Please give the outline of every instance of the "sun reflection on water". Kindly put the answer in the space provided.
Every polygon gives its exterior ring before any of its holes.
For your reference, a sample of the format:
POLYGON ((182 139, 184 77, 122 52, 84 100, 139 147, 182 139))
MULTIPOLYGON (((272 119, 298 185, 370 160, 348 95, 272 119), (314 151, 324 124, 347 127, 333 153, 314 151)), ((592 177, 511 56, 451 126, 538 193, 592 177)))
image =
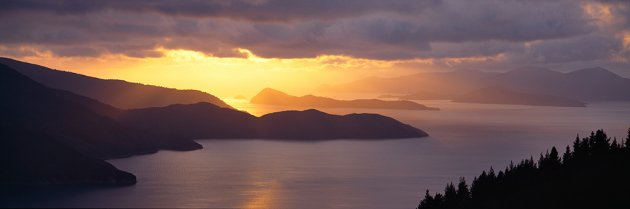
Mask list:
POLYGON ((252 209, 259 209, 276 208, 279 206, 278 201, 280 190, 279 192, 281 186, 279 182, 275 181, 260 181, 254 183, 255 187, 253 190, 245 192, 249 196, 251 195, 252 197, 245 201, 245 205, 241 208, 252 209))

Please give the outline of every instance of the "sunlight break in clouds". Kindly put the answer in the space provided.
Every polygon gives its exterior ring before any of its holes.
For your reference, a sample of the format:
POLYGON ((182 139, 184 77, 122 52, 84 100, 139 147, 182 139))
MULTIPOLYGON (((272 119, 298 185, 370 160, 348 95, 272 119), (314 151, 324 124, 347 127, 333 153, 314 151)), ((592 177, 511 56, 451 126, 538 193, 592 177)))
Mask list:
POLYGON ((422 71, 467 69, 491 71, 505 71, 527 65, 542 66, 563 71, 600 66, 626 76, 630 75, 628 40, 630 24, 630 5, 628 1, 588 0, 523 1, 519 0, 390 0, 274 0, 256 1, 244 0, 170 1, 164 0, 142 1, 112 1, 94 0, 89 2, 72 0, 53 3, 42 0, 5 0, 0 6, 0 31, 11 31, 0 34, 0 55, 56 68, 104 78, 113 78, 177 88, 193 88, 228 97, 240 94, 250 96, 263 87, 275 87, 296 94, 308 93, 321 84, 333 84, 370 76, 390 77, 422 71))
POLYGON ((38 52, 33 56, 24 57, 20 60, 39 64, 53 68, 104 78, 120 79, 149 84, 186 89, 198 89, 212 93, 222 97, 232 97, 238 95, 252 96, 264 87, 271 87, 288 90, 299 94, 308 93, 323 83, 330 83, 341 82, 346 78, 354 74, 369 75, 381 74, 385 72, 392 73, 405 74, 411 72, 402 70, 391 72, 398 62, 352 58, 345 56, 335 56, 325 55, 312 58, 295 58, 291 59, 271 58, 260 58, 247 49, 238 49, 244 57, 215 57, 201 52, 181 49, 173 50, 159 48, 155 49, 163 56, 151 58, 135 58, 118 55, 106 55, 98 57, 56 57, 48 52, 38 52))

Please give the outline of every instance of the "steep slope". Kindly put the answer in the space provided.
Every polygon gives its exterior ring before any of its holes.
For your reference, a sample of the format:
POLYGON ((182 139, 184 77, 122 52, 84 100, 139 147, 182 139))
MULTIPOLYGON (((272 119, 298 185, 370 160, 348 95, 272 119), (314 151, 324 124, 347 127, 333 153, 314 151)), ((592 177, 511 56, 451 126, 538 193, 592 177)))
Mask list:
POLYGON ((69 72, 55 70, 37 65, 0 57, 0 64, 4 64, 40 83, 51 88, 64 90, 101 101, 101 102, 125 109, 151 107, 159 107, 174 104, 191 104, 201 102, 206 102, 214 104, 221 107, 231 107, 218 98, 207 93, 195 90, 181 90, 128 82, 120 80, 105 80, 69 72))
POLYGON ((94 100, 64 91, 50 89, 22 75, 5 65, 0 64, 0 97, 2 101, 0 105, 1 120, 4 129, 21 129, 44 134, 54 138, 80 152, 93 157, 103 158, 122 157, 138 154, 152 153, 162 149, 178 149, 187 150, 200 148, 200 146, 192 141, 180 140, 173 140, 122 125, 106 115, 121 114, 122 111, 94 100))
POLYGON ((265 88, 251 99, 250 103, 259 104, 301 107, 307 107, 314 108, 318 107, 341 108, 368 108, 391 109, 425 110, 437 110, 437 108, 431 108, 424 105, 409 101, 387 101, 375 99, 338 100, 330 98, 308 95, 299 97, 286 94, 286 93, 269 88, 265 88))
POLYGON ((110 164, 102 160, 88 157, 44 134, 34 133, 31 131, 25 131, 12 128, 1 127, 0 138, 0 157, 4 162, 0 171, 0 185, 37 185, 66 184, 89 185, 123 185, 136 183, 136 177, 129 173, 119 170, 110 164))
MULTIPOLYGON (((0 64, 0 97, 2 101, 0 105, 0 157, 4 162, 0 171, 0 184, 5 185, 74 184, 91 185, 132 184, 136 182, 136 178, 131 174, 117 169, 110 164, 94 157, 105 157, 154 152, 156 148, 151 146, 141 148, 135 146, 134 138, 124 137, 120 135, 135 136, 131 131, 116 125, 110 120, 97 115, 85 108, 72 102, 83 100, 78 96, 73 98, 71 93, 57 91, 46 88, 12 70, 6 66, 0 64), (58 97, 67 97, 72 99, 67 101, 58 97), (119 139, 105 137, 120 137, 119 139)), ((107 107, 99 107, 93 103, 90 108, 103 108, 103 111, 109 111, 107 107)), ((88 99, 84 103, 92 103, 88 99)))

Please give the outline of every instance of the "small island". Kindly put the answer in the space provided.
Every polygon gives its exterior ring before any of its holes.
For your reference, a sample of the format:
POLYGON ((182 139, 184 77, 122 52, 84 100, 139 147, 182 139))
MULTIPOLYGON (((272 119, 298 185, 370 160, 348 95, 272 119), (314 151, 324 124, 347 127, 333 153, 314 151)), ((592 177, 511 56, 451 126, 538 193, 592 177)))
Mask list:
POLYGON ((198 103, 183 105, 179 104, 165 107, 130 110, 115 119, 121 123, 127 126, 162 136, 168 136, 174 139, 181 139, 185 141, 192 139, 261 139, 302 141, 307 140, 354 139, 387 139, 427 137, 427 133, 410 125, 402 123, 392 118, 376 114, 361 114, 333 115, 312 109, 301 111, 284 111, 272 113, 258 117, 252 115, 248 113, 220 107, 209 103, 198 103))
POLYGON ((120 109, 93 99, 69 91, 50 88, 25 76, 8 66, 0 64, 0 97, 3 101, 0 110, 0 155, 7 162, 0 174, 0 185, 84 185, 97 186, 130 185, 136 183, 136 177, 132 174, 118 169, 104 160, 143 154, 150 154, 162 150, 189 151, 203 148, 192 139, 258 139, 291 140, 369 139, 415 138, 429 136, 426 132, 388 117, 375 114, 362 114, 334 115, 315 110, 277 112, 258 117, 251 114, 208 102, 203 102, 192 104, 174 104, 170 106, 133 109, 120 109))
POLYGON ((305 107, 310 108, 324 107, 325 108, 362 108, 385 109, 425 110, 439 110, 438 108, 430 107, 410 101, 401 100, 397 101, 390 101, 375 99, 338 100, 330 98, 311 95, 301 96, 293 96, 277 90, 269 88, 265 88, 250 100, 251 103, 256 104, 260 104, 282 106, 305 107))

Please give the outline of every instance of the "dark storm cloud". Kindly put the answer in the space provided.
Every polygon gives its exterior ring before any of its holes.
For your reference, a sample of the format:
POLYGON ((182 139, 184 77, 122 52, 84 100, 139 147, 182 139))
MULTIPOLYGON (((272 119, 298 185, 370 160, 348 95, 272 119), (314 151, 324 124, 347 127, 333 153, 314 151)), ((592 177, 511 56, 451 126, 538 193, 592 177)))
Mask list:
POLYGON ((237 48, 245 48, 262 57, 296 58, 330 54, 376 59, 457 58, 504 55, 511 61, 522 63, 532 62, 557 63, 590 60, 605 60, 612 56, 627 56, 620 34, 630 26, 629 4, 622 1, 566 0, 543 1, 539 0, 344 0, 193 0, 177 1, 155 0, 140 1, 66 0, 56 1, 34 0, 3 0, 0 5, 0 44, 3 54, 19 54, 19 46, 28 46, 50 51, 58 56, 97 56, 108 53, 139 57, 161 56, 156 48, 196 50, 216 56, 243 57, 237 48), (583 6, 589 3, 609 4, 616 18, 614 24, 603 27, 600 20, 585 14, 583 6))
POLYGON ((623 45, 622 40, 613 37, 602 35, 590 35, 573 38, 553 41, 532 45, 527 53, 538 62, 562 62, 583 61, 598 60, 605 59, 621 52, 623 45))
POLYGON ((387 11, 398 13, 413 13, 438 4, 442 0, 317 0, 176 0, 142 0, 138 1, 120 0, 61 0, 57 1, 41 0, 5 0, 0 7, 0 11, 10 12, 15 11, 42 11, 68 15, 83 14, 106 10, 115 10, 135 12, 150 12, 173 16, 210 17, 221 17, 239 19, 245 19, 253 21, 284 21, 296 19, 327 19, 360 15, 368 13, 387 11))

